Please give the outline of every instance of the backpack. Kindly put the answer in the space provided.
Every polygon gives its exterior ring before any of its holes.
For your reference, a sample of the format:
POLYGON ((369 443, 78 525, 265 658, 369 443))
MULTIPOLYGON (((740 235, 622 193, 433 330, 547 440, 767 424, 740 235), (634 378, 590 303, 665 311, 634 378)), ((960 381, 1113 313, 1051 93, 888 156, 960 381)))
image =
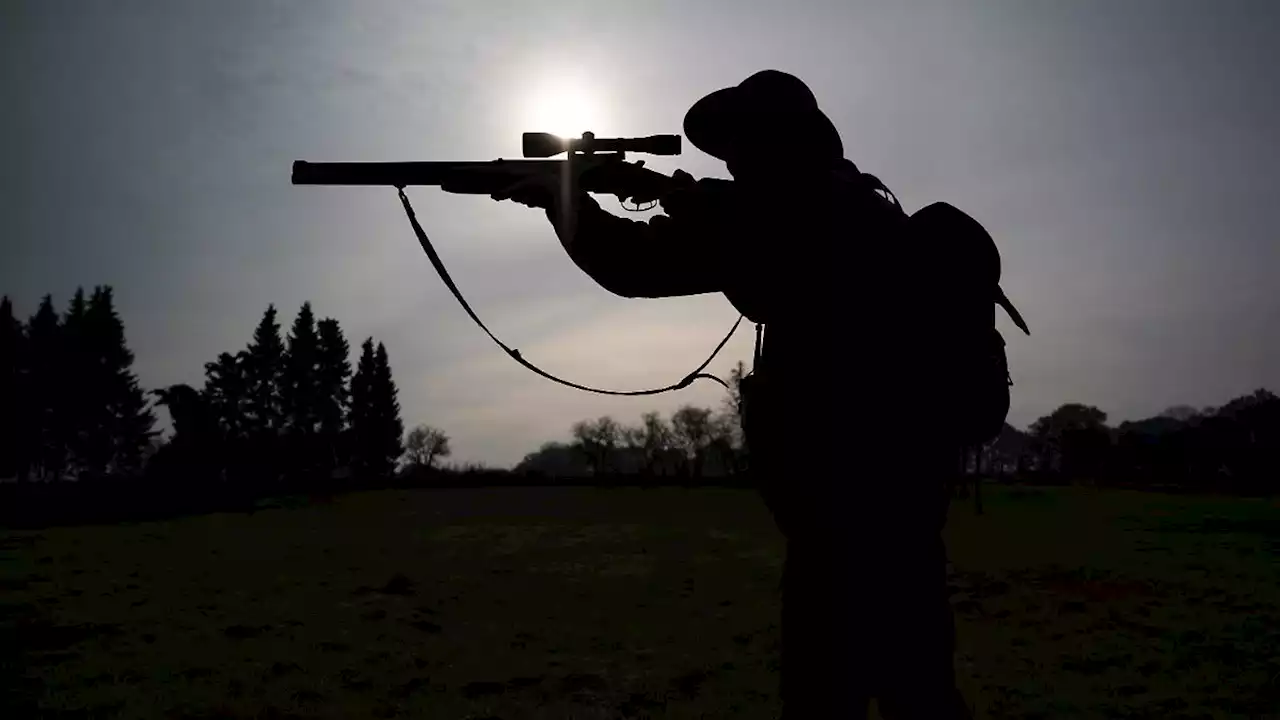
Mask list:
MULTIPOLYGON (((1002 432, 1009 410, 1011 380, 1004 339, 995 324, 996 306, 1002 307, 1021 331, 1030 334, 1025 321, 1000 288, 1001 258, 993 237, 974 218, 948 203, 936 202, 908 215, 894 194, 877 177, 853 169, 863 186, 886 202, 885 211, 906 219, 902 235, 892 240, 911 289, 897 307, 899 316, 919 319, 912 327, 903 329, 907 345, 898 347, 914 386, 911 401, 929 405, 932 429, 961 447, 981 446, 994 440, 1002 432)), ((750 447, 763 449, 766 434, 761 425, 767 412, 760 377, 754 371, 739 381, 739 414, 750 447), (761 407, 753 413, 748 408, 761 407)), ((761 355, 761 323, 749 314, 756 325, 755 367, 759 366, 761 355)))
POLYGON ((938 414, 942 431, 963 446, 980 446, 992 441, 1002 432, 1009 410, 1011 381, 1004 338, 996 326, 996 306, 1003 308, 1018 328, 1030 335, 1026 323, 1000 287, 1001 258, 993 237, 974 218, 948 203, 936 202, 908 216, 907 237, 917 258, 920 285, 918 313, 925 325, 923 347, 928 359, 922 368, 927 388, 939 402, 938 414))

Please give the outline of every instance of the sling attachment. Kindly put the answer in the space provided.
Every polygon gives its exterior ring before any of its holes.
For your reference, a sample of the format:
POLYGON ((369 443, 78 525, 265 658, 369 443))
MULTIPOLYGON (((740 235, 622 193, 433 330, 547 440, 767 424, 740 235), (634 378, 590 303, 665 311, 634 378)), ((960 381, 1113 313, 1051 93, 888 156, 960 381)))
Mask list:
POLYGON ((568 381, 555 376, 534 365, 523 357, 519 351, 508 346, 496 337, 480 319, 467 302, 445 268, 443 263, 417 219, 403 186, 398 186, 397 191, 410 224, 421 246, 441 279, 473 321, 505 352, 524 367, 541 376, 556 383, 582 391, 613 396, 640 396, 653 395, 685 388, 700 378, 713 380, 728 389, 727 383, 713 375, 703 372, 735 333, 742 320, 741 315, 726 335, 703 363, 677 383, 665 387, 635 391, 616 391, 593 388, 568 381))

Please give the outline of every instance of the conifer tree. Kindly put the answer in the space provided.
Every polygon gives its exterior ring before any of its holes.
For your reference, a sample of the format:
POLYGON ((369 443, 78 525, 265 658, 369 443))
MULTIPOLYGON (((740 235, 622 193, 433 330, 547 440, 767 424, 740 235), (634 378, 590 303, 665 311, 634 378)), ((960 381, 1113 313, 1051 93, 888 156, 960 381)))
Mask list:
POLYGON ((371 337, 364 341, 357 369, 352 381, 352 400, 350 416, 351 432, 354 444, 356 470, 367 477, 385 477, 390 475, 403 452, 403 425, 397 396, 398 392, 392 376, 386 348, 380 343, 375 347, 371 337))
POLYGON ((371 385, 371 407, 373 418, 373 458, 375 471, 380 475, 387 475, 393 470, 397 461, 403 453, 404 426, 401 418, 397 387, 393 379, 387 352, 383 344, 378 342, 375 354, 373 381, 371 385))
POLYGON ((86 430, 84 466, 92 473, 135 474, 141 472, 143 455, 150 442, 155 417, 132 369, 134 355, 127 343, 124 324, 114 307, 113 290, 109 285, 96 287, 86 309, 81 341, 88 393, 82 405, 85 414, 83 426, 86 430))
POLYGON ((54 410, 53 421, 54 443, 59 445, 63 456, 64 469, 77 476, 89 469, 90 446, 94 423, 101 419, 91 411, 95 404, 96 388, 91 377, 92 367, 88 356, 86 318, 88 306, 83 289, 78 286, 63 316, 56 343, 57 348, 54 360, 59 376, 57 383, 51 387, 54 410))
POLYGON ((319 381, 319 429, 329 443, 334 443, 344 429, 350 398, 348 383, 352 373, 349 357, 350 348, 338 322, 330 317, 319 321, 318 377, 319 381))
POLYGON ((282 420, 280 390, 284 359, 284 349, 274 306, 269 305, 254 333, 253 338, 245 352, 244 362, 245 400, 245 416, 246 432, 256 436, 273 434, 281 428, 282 420))
POLYGON ((309 302, 303 304, 294 322, 287 339, 282 388, 282 406, 286 419, 285 426, 293 435, 308 436, 316 432, 319 419, 320 394, 318 370, 319 358, 319 344, 313 312, 309 302))
POLYGON ((226 438, 235 439, 243 437, 245 430, 245 417, 247 401, 246 352, 241 352, 237 356, 223 351, 216 360, 205 364, 205 378, 204 395, 214 420, 226 438))
POLYGON ((373 431, 372 394, 373 379, 375 374, 375 354, 372 338, 368 338, 361 345, 362 350, 351 383, 351 400, 348 416, 349 433, 352 441, 352 457, 353 470, 360 475, 366 475, 372 472, 371 451, 373 431))
POLYGON ((29 450, 27 459, 31 475, 39 479, 59 478, 65 466, 65 445, 57 419, 61 384, 64 379, 60 367, 61 324, 50 295, 44 295, 36 313, 28 320, 26 332, 26 356, 29 373, 26 377, 26 401, 21 422, 28 428, 29 450))
POLYGON ((0 299, 0 478, 19 477, 24 464, 22 456, 27 445, 24 441, 23 402, 22 394, 24 365, 23 358, 23 328, 14 316, 11 301, 7 295, 0 299))

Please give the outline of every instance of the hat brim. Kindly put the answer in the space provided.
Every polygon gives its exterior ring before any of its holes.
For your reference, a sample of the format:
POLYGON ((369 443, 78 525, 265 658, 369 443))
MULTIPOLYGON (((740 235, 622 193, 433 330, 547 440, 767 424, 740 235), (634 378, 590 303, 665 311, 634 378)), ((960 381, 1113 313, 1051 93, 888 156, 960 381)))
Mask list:
POLYGON ((784 115, 773 114, 767 119, 759 117, 758 112, 748 106, 746 95, 738 85, 715 91, 698 100, 685 115, 683 126, 685 137, 694 147, 715 158, 726 162, 742 148, 765 145, 771 137, 782 136, 786 138, 784 144, 798 151, 808 151, 837 158, 843 157, 843 146, 837 129, 828 117, 818 108, 806 109, 784 115))

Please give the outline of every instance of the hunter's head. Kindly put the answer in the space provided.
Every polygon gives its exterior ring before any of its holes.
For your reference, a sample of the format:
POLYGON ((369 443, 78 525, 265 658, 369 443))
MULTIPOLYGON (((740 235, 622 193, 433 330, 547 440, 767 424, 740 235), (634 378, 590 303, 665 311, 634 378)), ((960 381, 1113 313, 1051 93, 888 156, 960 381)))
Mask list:
POLYGON ((811 90, 798 77, 776 70, 764 70, 749 77, 738 85, 718 90, 702 98, 689 110, 684 119, 684 134, 694 146, 723 161, 735 178, 741 180, 762 179, 827 166, 843 158, 843 146, 838 132, 828 117, 821 111, 811 90))

